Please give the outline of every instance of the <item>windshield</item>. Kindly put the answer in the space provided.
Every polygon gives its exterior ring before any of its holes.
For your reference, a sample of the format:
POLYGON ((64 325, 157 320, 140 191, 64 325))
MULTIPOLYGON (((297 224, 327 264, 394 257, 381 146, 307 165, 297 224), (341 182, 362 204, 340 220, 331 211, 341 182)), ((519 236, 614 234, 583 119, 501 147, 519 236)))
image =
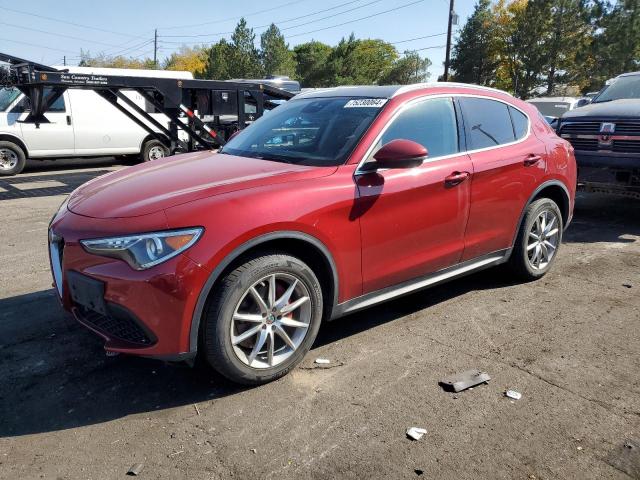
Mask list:
POLYGON ((19 90, 15 88, 8 88, 2 87, 4 88, 0 88, 0 111, 5 111, 15 100, 20 94, 19 90))
POLYGON ((640 75, 632 75, 630 76, 620 77, 616 79, 601 93, 594 99, 594 103, 598 103, 603 102, 621 99, 640 99, 640 75))
POLYGON ((365 99, 337 98, 316 98, 292 100, 276 108, 252 124, 228 142, 220 152, 226 154, 306 165, 319 166, 335 166, 343 164, 385 103, 385 99, 365 99))
POLYGON ((529 103, 533 104, 544 116, 555 117, 559 117, 569 110, 571 105, 569 103, 559 102, 542 102, 530 101, 529 103))

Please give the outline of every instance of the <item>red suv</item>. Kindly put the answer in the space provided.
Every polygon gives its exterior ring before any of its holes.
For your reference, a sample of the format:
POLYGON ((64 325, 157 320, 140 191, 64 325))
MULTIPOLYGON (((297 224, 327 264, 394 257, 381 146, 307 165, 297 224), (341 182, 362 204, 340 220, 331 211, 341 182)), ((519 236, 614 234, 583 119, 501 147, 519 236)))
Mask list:
POLYGON ((291 370, 311 348, 321 322, 487 267, 505 263, 524 280, 542 277, 555 260, 564 230, 572 216, 577 170, 571 146, 555 135, 534 107, 497 90, 450 83, 407 86, 340 87, 303 94, 271 111, 233 138, 219 153, 200 152, 155 161, 102 176, 76 189, 51 221, 49 245, 54 282, 65 308, 80 322, 106 339, 106 350, 173 360, 192 360, 199 351, 215 369, 236 382, 255 384, 276 379, 291 370))

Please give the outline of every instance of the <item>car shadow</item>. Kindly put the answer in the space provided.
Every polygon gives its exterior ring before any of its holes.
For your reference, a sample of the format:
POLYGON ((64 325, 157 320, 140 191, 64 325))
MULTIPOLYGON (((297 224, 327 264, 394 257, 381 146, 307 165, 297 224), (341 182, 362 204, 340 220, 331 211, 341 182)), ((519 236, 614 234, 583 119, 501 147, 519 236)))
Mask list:
POLYGON ((25 198, 32 198, 68 194, 81 185, 92 179, 104 174, 108 173, 112 170, 101 169, 95 170, 76 172, 52 173, 39 175, 0 177, 0 201, 7 200, 25 198))
MULTIPOLYGON (((6 412, 0 424, 0 438, 53 431, 105 422, 126 416, 192 404, 236 394, 247 388, 233 384, 206 367, 191 368, 186 365, 128 356, 106 357, 102 340, 76 323, 69 315, 63 312, 52 289, 0 300, 0 362, 3 366, 3 381, 0 385, 0 411, 6 412)), ((360 333, 364 330, 396 319, 475 289, 498 288, 511 284, 496 270, 490 275, 480 273, 432 290, 427 294, 415 294, 323 325, 314 348, 360 333)))
POLYGON ((638 241, 636 237, 640 236, 640 200, 616 196, 590 193, 579 193, 576 198, 573 221, 565 233, 563 241, 567 243, 593 243, 597 242, 630 243, 638 241))

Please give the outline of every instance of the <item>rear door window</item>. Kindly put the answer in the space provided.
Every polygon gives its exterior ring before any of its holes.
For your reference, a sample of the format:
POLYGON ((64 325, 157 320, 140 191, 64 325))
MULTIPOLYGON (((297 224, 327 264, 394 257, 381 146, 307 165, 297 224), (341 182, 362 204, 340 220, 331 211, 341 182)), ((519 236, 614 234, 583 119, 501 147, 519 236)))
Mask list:
POLYGON ((459 101, 464 119, 467 144, 468 149, 473 150, 493 147, 513 142, 515 138, 514 130, 509 112, 509 107, 504 103, 497 101, 483 98, 467 97, 461 97, 459 101))
POLYGON ((400 139, 412 140, 422 145, 428 150, 429 158, 434 158, 459 152, 458 131, 454 106, 451 98, 434 98, 425 100, 410 106, 401 112, 392 122, 382 136, 377 149, 393 140, 400 139))

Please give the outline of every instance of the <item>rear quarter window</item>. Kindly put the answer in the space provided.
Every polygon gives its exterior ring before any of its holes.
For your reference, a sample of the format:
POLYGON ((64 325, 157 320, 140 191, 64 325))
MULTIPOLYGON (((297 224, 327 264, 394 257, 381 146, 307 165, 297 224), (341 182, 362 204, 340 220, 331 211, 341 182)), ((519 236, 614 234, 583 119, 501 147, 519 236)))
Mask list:
POLYGON ((513 128, 516 140, 519 140, 523 138, 527 135, 529 128, 529 121, 526 115, 517 109, 513 107, 509 106, 509 111, 513 125, 513 128))
POLYGON ((499 101, 482 98, 468 97, 462 97, 459 101, 464 119, 467 144, 467 148, 473 150, 487 148, 509 143, 515 141, 515 136, 508 105, 499 101))

